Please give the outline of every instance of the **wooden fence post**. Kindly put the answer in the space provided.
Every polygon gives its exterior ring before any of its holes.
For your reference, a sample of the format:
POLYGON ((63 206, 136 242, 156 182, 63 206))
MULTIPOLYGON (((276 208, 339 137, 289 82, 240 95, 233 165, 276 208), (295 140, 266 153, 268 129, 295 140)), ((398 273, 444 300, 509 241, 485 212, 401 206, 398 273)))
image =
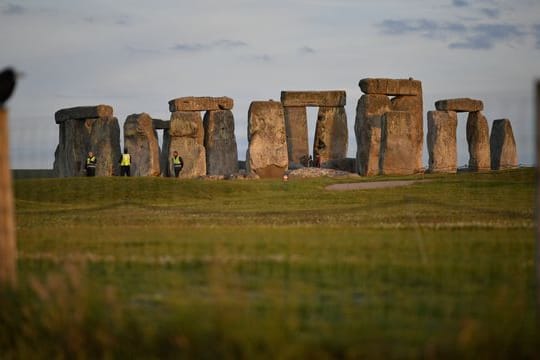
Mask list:
POLYGON ((10 286, 14 287, 16 284, 16 267, 17 255, 15 225, 14 212, 14 205, 12 185, 12 178, 9 158, 8 125, 8 111, 4 108, 0 107, 0 286, 10 286))

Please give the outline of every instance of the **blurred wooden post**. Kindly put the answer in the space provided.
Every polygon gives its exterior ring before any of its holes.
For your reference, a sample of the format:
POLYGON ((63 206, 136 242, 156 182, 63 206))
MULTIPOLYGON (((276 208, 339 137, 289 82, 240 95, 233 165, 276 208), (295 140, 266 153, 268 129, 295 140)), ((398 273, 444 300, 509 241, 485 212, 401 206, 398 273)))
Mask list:
POLYGON ((11 170, 9 161, 8 122, 8 111, 0 106, 0 286, 15 286, 16 282, 16 261, 17 255, 15 231, 14 206, 13 194, 11 176, 11 170))

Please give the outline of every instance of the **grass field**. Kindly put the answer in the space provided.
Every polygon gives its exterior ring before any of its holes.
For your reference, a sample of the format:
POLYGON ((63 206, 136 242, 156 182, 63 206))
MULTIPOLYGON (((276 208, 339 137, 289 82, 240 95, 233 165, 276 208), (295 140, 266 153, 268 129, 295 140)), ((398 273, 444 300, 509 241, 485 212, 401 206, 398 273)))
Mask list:
POLYGON ((394 178, 319 179, 282 181, 214 181, 149 178, 84 178, 15 180, 17 218, 19 287, 15 290, 4 290, 0 300, 0 358, 353 358, 539 358, 540 348, 535 320, 534 237, 534 201, 535 181, 533 168, 494 173, 420 176, 431 181, 400 188, 330 193, 324 186, 341 182, 398 179, 394 178))

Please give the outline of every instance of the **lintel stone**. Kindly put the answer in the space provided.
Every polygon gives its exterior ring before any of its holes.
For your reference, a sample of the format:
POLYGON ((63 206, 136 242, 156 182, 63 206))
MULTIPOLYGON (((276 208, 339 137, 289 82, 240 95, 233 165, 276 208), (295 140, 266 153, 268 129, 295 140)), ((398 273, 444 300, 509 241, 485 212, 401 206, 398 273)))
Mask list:
POLYGON ((152 119, 154 129, 158 130, 162 130, 169 129, 170 127, 170 121, 166 120, 158 119, 152 119))
POLYGON ((281 101, 284 107, 303 107, 307 106, 322 107, 340 107, 346 105, 346 92, 342 90, 333 90, 329 91, 281 91, 281 101))
POLYGON ((484 107, 482 102, 483 101, 469 98, 456 98, 450 99, 440 100, 435 102, 435 106, 438 111, 443 111, 466 112, 473 112, 482 111, 484 107))
POLYGON ((108 105, 98 105, 94 106, 84 106, 68 108, 58 110, 55 114, 55 122, 59 124, 69 119, 84 120, 92 118, 107 118, 113 116, 113 108, 108 105))
POLYGON ((421 81, 412 79, 398 79, 376 78, 366 78, 359 81, 359 86, 364 94, 375 94, 391 96, 408 95, 413 96, 422 94, 421 81))
POLYGON ((223 110, 231 110, 234 105, 234 100, 228 97, 181 97, 169 101, 169 106, 170 112, 183 111, 200 111, 223 110))

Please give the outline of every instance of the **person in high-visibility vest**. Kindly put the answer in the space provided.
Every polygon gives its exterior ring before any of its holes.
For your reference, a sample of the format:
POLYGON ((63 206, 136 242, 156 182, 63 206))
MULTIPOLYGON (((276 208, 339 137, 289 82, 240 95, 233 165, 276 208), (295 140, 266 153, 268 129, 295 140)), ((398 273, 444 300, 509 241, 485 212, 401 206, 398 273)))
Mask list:
POLYGON ((120 176, 130 176, 130 172, 131 158, 129 153, 128 152, 127 148, 124 148, 124 152, 121 156, 120 161, 120 176))
POLYGON ((96 156, 92 153, 94 152, 90 151, 86 159, 85 167, 86 171, 86 175, 89 177, 93 177, 95 176, 96 162, 97 164, 96 156))
POLYGON ((172 161, 175 177, 178 177, 181 170, 182 170, 184 163, 183 164, 183 159, 179 156, 177 151, 174 151, 173 154, 172 161))

